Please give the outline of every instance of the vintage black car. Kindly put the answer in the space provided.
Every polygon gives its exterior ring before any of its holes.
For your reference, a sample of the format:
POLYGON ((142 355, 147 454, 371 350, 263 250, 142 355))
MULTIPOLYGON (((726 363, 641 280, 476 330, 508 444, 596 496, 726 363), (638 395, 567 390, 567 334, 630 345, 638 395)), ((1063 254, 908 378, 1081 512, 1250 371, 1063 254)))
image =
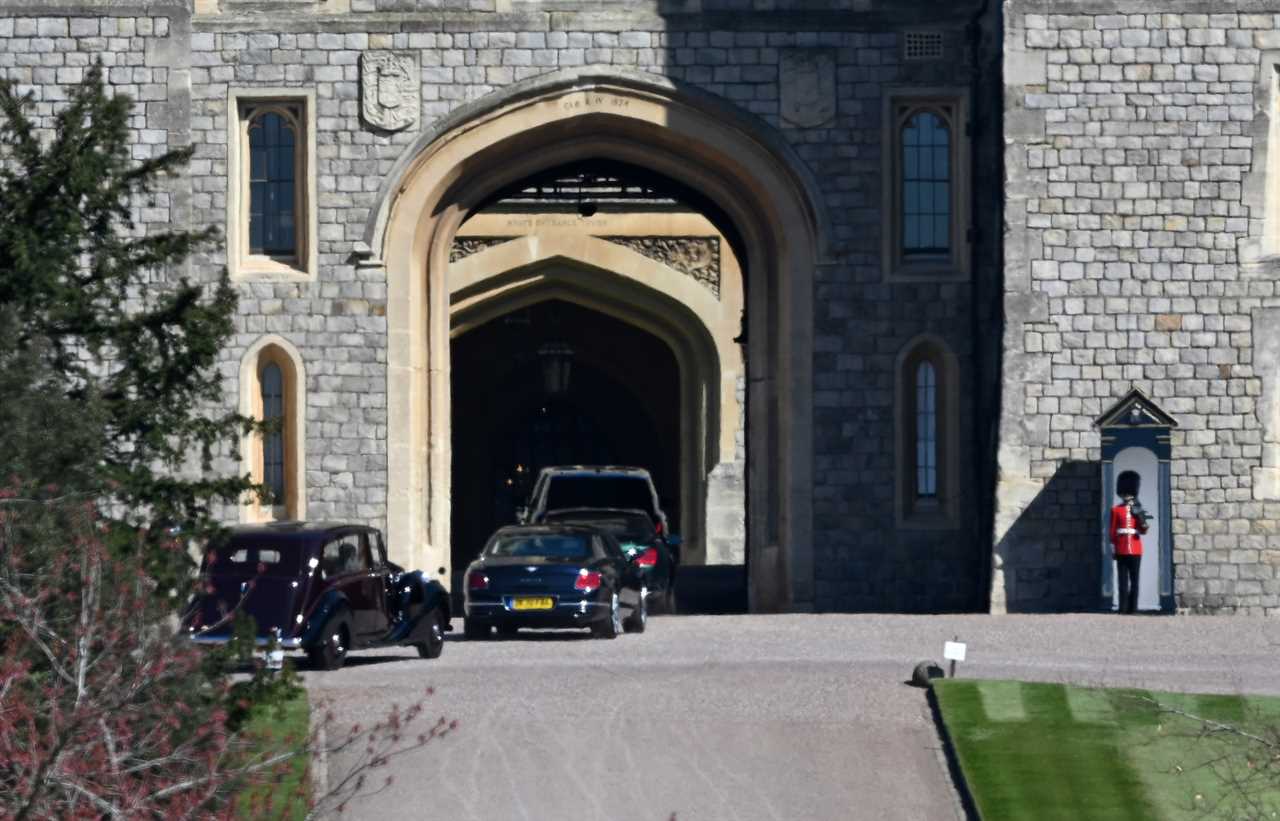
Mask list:
POLYGON ((638 567, 642 574, 651 612, 674 613, 675 582, 678 559, 678 537, 661 537, 647 511, 636 509, 589 508, 583 507, 547 511, 543 516, 543 522, 566 524, 586 524, 608 532, 616 538, 625 555, 638 567))
POLYGON ((276 637, 284 650, 303 649, 315 667, 332 670, 342 666, 350 650, 382 646, 414 646, 423 658, 439 657, 450 622, 449 596, 441 584, 418 571, 406 571, 387 560, 382 534, 375 528, 357 524, 284 522, 233 527, 210 543, 201 567, 200 587, 184 617, 184 627, 194 641, 211 645, 229 641, 236 612, 243 612, 255 618, 260 646, 276 637))
POLYGON ((615 538, 606 531, 584 525, 526 525, 503 527, 492 535, 478 559, 469 566, 465 575, 465 634, 468 639, 484 639, 496 627, 500 633, 513 634, 520 628, 590 628, 595 637, 613 639, 623 631, 643 633, 647 619, 643 573, 625 555, 615 538))

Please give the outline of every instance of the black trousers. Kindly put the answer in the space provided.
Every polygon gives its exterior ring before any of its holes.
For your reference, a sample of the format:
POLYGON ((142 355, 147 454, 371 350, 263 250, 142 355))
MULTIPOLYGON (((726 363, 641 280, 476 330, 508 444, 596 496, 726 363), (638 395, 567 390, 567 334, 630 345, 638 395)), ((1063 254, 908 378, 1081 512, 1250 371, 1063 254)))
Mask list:
POLYGON ((1119 613, 1133 613, 1137 611, 1139 576, 1142 555, 1117 555, 1115 559, 1117 568, 1119 596, 1119 613))

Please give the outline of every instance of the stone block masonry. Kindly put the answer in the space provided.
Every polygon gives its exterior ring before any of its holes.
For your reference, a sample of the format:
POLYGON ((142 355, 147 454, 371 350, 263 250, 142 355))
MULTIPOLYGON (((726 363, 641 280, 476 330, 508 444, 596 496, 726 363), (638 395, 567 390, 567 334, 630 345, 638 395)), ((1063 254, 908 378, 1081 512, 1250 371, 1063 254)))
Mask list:
POLYGON ((1280 359, 1260 355, 1262 339, 1277 334, 1259 315, 1280 306, 1279 269, 1269 260, 1242 259, 1248 247, 1264 239, 1266 198, 1249 193, 1280 179, 1264 161, 1273 111, 1280 17, 1254 4, 1016 1, 1007 4, 1005 32, 1006 221, 1004 375, 995 524, 996 556, 993 610, 1090 609, 1098 605, 1100 450, 1092 419, 1134 384, 1144 390, 1181 422, 1172 442, 1175 592, 1180 609, 1280 615, 1280 498, 1264 485, 1280 418, 1263 400, 1280 378, 1280 359))
MULTIPOLYGON (((183 0, 129 5, 128 0, 47 0, 41 3, 0 3, 0 74, 36 91, 39 116, 50 117, 64 90, 94 58, 105 61, 111 85, 138 101, 134 150, 139 159, 178 144, 196 146, 189 172, 144 215, 142 227, 178 224, 225 226, 228 190, 228 96, 231 89, 307 89, 315 94, 318 274, 305 282, 263 278, 238 282, 241 298, 235 338, 222 364, 228 407, 239 402, 240 358, 264 334, 278 334, 295 345, 305 362, 307 517, 386 523, 387 497, 399 477, 388 476, 386 276, 360 257, 364 228, 387 175, 417 137, 460 108, 521 81, 587 65, 600 72, 641 72, 717 96, 764 122, 792 148, 819 183, 830 243, 816 273, 814 299, 814 478, 815 606, 828 610, 963 610, 983 606, 986 589, 986 524, 981 518, 991 484, 989 462, 971 433, 996 409, 972 385, 984 345, 974 336, 990 324, 998 309, 975 305, 977 291, 998 296, 999 213, 990 206, 974 217, 978 267, 972 276, 942 281, 888 281, 881 269, 884 98, 896 88, 970 91, 973 76, 967 35, 971 8, 922 0, 826 3, 693 0, 612 5, 566 0, 445 0, 183 0), (895 361, 906 344, 925 333, 944 340, 960 361, 959 455, 968 496, 954 529, 901 530, 894 519, 895 361), (360 118, 360 56, 379 49, 412 55, 419 75, 421 113, 417 126, 391 132, 371 128, 360 118), (831 61, 833 105, 813 125, 799 126, 783 117, 783 54, 814 51, 831 61), (902 33, 923 28, 941 33, 939 57, 907 60, 902 33)), ((980 178, 997 178, 999 135, 988 129, 978 138, 980 178)), ((226 252, 217 248, 193 261, 191 274, 210 281, 225 269, 226 252)), ((994 10, 983 23, 982 63, 994 65, 999 40, 994 10)), ((992 121, 1000 90, 991 75, 973 105, 992 121)), ((230 456, 219 466, 239 470, 230 456)), ((1030 330, 1046 337, 1045 322, 1030 330)))

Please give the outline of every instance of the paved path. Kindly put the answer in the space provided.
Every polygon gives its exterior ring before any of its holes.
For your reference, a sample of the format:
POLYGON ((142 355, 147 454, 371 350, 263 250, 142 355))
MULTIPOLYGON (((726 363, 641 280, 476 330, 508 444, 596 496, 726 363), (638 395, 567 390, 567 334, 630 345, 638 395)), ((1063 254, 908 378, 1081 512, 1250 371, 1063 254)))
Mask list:
POLYGON ((922 692, 902 684, 916 661, 940 657, 942 642, 958 634, 970 647, 961 675, 1211 691, 1280 692, 1280 620, 1090 616, 971 616, 792 615, 658 618, 644 635, 603 642, 569 634, 539 634, 508 641, 468 642, 451 637, 440 660, 426 662, 409 653, 381 651, 358 654, 350 667, 336 673, 307 673, 312 693, 336 698, 339 720, 370 722, 392 702, 406 703, 428 683, 436 688, 430 710, 460 721, 456 735, 398 761, 393 787, 352 807, 347 817, 378 819, 589 819, 666 821, 674 811, 680 821, 839 819, 952 819, 961 818, 922 692))

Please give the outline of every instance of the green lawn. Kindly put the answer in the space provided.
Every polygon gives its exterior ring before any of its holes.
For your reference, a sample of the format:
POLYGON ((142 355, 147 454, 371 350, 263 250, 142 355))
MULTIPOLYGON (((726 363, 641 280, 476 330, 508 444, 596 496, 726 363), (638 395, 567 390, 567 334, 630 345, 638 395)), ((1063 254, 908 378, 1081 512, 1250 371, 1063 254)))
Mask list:
MULTIPOLYGON (((237 815, 244 818, 267 819, 274 821, 301 821, 307 814, 303 779, 306 775, 307 759, 300 757, 293 760, 284 778, 272 784, 260 786, 244 791, 237 800, 237 815)), ((263 751, 276 746, 282 748, 291 743, 297 743, 306 739, 309 728, 309 707, 305 691, 300 691, 297 696, 283 705, 283 716, 266 709, 255 711, 245 728, 245 733, 261 740, 256 746, 263 751)))
POLYGON ((1202 725, 1180 716, 1161 714, 1135 697, 1152 696, 1165 705, 1207 718, 1257 730, 1280 727, 1280 698, 1175 694, 1003 681, 936 680, 935 693, 965 779, 981 817, 987 821, 1022 819, 1076 821, 1273 817, 1272 810, 1280 811, 1280 765, 1264 771, 1257 766, 1260 749, 1232 736, 1201 733, 1202 725), (1265 813, 1245 815, 1236 791, 1226 788, 1222 776, 1225 771, 1247 779, 1248 789, 1265 803, 1265 813))

